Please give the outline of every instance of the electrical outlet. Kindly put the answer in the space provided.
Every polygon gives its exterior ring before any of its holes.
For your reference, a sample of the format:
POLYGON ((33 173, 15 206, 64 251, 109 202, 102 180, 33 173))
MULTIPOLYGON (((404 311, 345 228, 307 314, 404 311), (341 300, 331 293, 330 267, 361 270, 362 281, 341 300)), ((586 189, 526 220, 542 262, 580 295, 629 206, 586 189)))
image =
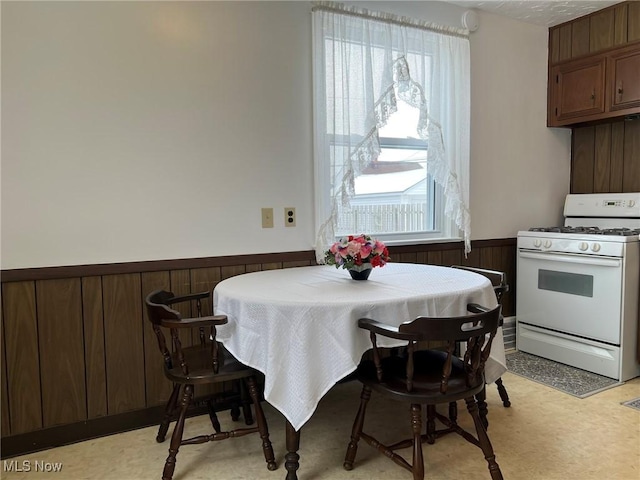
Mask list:
POLYGON ((296 221, 295 208, 293 207, 285 207, 284 212, 284 219, 285 227, 295 227, 296 225, 296 221))
POLYGON ((273 208, 263 208, 261 209, 262 221, 262 228, 273 228, 274 226, 273 213, 273 208))

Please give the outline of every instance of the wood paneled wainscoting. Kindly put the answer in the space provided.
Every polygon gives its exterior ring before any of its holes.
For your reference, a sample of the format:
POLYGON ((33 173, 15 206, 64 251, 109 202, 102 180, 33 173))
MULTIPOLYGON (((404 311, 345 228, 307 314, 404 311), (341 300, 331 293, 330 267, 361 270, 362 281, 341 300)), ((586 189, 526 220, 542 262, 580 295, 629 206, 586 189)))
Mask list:
MULTIPOLYGON (((146 317, 144 298, 152 290, 162 288, 178 294, 210 290, 221 280, 246 272, 311 265, 316 264, 313 251, 296 252, 113 264, 7 270, 2 271, 1 345, 1 429, 3 458, 158 423, 166 400, 171 392, 171 385, 164 377, 155 337, 146 317)), ((462 264, 506 271, 512 288, 503 300, 505 315, 514 315, 516 238, 474 241, 468 258, 464 257, 461 242, 397 247, 390 248, 392 261, 443 265, 462 264)), ((203 307, 205 312, 210 312, 211 306, 209 301, 203 307)), ((190 344, 191 338, 183 338, 183 344, 190 344)))

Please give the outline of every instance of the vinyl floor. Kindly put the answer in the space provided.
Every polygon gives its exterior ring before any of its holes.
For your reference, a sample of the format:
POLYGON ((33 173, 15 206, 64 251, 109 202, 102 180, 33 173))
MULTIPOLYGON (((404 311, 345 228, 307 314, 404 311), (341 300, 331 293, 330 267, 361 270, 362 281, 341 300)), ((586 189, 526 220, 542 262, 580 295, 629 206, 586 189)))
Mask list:
MULTIPOLYGON (((488 386, 489 434, 504 478, 511 480, 640 480, 640 411, 623 406, 623 402, 640 396, 640 377, 583 399, 578 398, 507 372, 503 378, 512 402, 511 408, 503 408, 494 385, 488 386)), ((0 477, 9 480, 63 479, 68 480, 93 479, 133 480, 160 479, 169 442, 155 443, 156 427, 150 427, 13 458, 14 464, 4 462, 0 477), (45 468, 62 467, 60 472, 35 472, 36 465, 45 468), (29 466, 30 472, 8 471, 12 465, 29 466)), ((335 386, 323 399, 313 417, 303 429, 301 439, 299 480, 375 479, 410 480, 411 474, 361 442, 354 469, 348 472, 341 467, 359 400, 360 386, 356 381, 335 386)), ((265 403, 273 445, 279 466, 275 472, 268 471, 262 455, 260 438, 254 435, 212 443, 183 447, 179 453, 174 479, 267 480, 285 478, 284 460, 285 450, 284 417, 265 403)), ((491 479, 481 451, 454 434, 440 438, 434 445, 424 445, 426 479, 432 480, 491 479)), ((392 443, 405 437, 409 431, 409 411, 402 406, 373 394, 364 429, 380 435, 385 442, 392 443)), ((210 433, 208 416, 187 419, 187 434, 210 433)), ((469 417, 460 403, 460 424, 470 426, 469 417)), ((224 427, 229 417, 220 416, 224 427)))

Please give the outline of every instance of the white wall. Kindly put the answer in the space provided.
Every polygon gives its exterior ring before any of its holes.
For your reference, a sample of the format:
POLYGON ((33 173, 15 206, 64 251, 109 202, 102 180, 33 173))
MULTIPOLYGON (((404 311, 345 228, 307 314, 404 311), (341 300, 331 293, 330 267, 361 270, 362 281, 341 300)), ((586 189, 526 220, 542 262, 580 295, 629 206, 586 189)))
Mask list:
MULTIPOLYGON (((3 269, 200 257, 311 249, 314 239, 312 215, 313 193, 310 4, 303 2, 1 2, 2 32, 1 265, 3 269), (276 228, 261 229, 260 207, 274 207, 276 228), (284 229, 283 207, 296 207, 297 227, 284 229)), ((569 133, 545 128, 544 110, 546 103, 546 29, 482 14, 480 30, 472 35, 472 226, 474 239, 512 237, 520 229, 536 224, 556 223, 569 180, 569 133)), ((414 2, 408 7, 436 11, 460 13, 463 9, 432 2, 414 2)))
POLYGON ((547 52, 548 33, 546 28, 511 20, 504 17, 479 12, 479 29, 470 35, 471 57, 471 169, 470 202, 473 239, 482 239, 514 237, 518 231, 534 226, 562 225, 562 210, 565 196, 569 191, 570 167, 570 130, 546 128, 547 52))

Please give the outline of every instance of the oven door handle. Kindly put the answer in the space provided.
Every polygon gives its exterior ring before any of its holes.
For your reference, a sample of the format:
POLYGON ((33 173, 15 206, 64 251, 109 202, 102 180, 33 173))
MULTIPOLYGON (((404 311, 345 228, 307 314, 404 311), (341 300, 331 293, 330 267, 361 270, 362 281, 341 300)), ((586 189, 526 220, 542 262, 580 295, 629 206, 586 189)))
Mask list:
POLYGON ((596 257, 588 255, 580 255, 555 252, 546 252, 526 251, 520 250, 519 253, 520 258, 524 258, 540 260, 541 259, 545 260, 579 264, 584 265, 591 265, 609 267, 620 267, 621 263, 621 259, 617 258, 601 257, 596 257))

